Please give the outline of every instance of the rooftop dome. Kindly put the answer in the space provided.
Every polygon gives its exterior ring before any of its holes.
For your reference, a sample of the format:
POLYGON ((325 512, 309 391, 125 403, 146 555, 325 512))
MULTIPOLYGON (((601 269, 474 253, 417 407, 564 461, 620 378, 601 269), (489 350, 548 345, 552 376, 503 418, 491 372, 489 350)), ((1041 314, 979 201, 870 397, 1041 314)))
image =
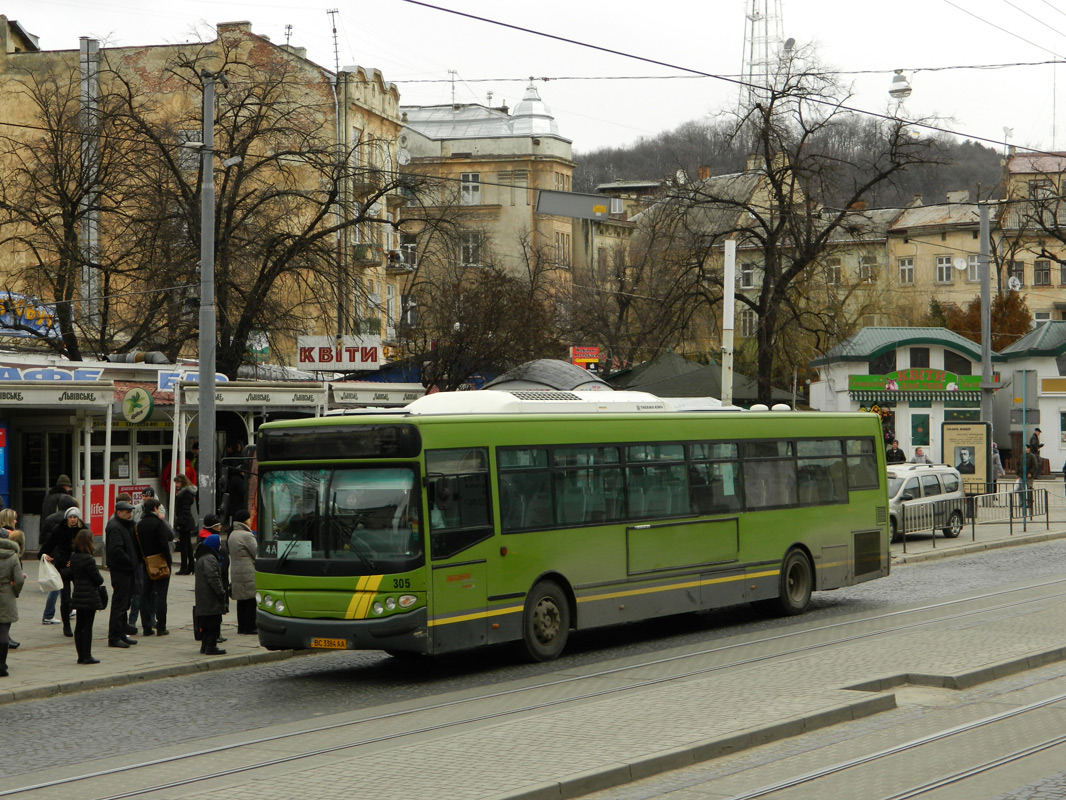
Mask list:
POLYGON ((516 135, 550 135, 559 136, 558 126, 547 104, 542 101, 535 86, 531 83, 526 89, 524 96, 515 107, 510 124, 512 132, 516 135))

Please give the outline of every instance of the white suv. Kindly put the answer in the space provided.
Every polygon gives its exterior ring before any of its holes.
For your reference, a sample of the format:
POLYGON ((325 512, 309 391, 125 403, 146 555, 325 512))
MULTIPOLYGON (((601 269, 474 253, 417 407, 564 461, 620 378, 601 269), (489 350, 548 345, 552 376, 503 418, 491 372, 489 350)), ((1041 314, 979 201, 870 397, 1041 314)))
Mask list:
POLYGON ((959 472, 952 467, 944 465, 916 464, 893 464, 887 468, 891 538, 893 542, 901 540, 903 534, 941 529, 945 537, 955 538, 962 532, 965 516, 965 496, 959 472))

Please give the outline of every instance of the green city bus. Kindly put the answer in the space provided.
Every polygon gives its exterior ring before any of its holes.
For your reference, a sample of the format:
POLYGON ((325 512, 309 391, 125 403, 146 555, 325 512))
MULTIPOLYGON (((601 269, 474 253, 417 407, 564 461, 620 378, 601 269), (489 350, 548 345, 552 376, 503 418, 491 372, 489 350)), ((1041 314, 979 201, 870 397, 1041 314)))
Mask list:
POLYGON ((888 576, 890 559, 884 450, 879 419, 874 414, 727 410, 678 412, 660 398, 637 392, 532 392, 486 391, 430 394, 401 409, 263 424, 257 435, 259 556, 256 562, 257 618, 260 643, 268 648, 380 649, 393 654, 436 654, 503 642, 520 642, 534 661, 557 657, 573 631, 745 603, 779 614, 802 614, 814 590, 827 590, 888 576))

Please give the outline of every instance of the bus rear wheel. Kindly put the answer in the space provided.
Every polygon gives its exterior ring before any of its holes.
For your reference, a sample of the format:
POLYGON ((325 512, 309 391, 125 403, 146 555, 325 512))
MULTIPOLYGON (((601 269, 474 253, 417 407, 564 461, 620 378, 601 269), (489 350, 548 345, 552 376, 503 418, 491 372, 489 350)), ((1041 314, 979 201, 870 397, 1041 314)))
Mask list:
POLYGON ((766 600, 757 601, 754 605, 760 612, 775 616, 792 616, 802 614, 809 605, 814 584, 813 568, 805 553, 798 549, 792 549, 786 555, 781 566, 778 597, 766 600))
POLYGON ((568 637, 570 625, 570 608, 566 594, 556 582, 549 580, 538 582, 527 596, 523 617, 523 641, 526 653, 531 660, 541 662, 552 660, 559 656, 565 647, 568 637))

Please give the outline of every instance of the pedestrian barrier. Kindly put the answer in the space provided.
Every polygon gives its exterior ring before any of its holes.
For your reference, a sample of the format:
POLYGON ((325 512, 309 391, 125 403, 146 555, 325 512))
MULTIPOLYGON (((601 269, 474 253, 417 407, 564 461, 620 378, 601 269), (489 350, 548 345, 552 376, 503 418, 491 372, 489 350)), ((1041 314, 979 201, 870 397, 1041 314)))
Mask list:
MULTIPOLYGON (((1021 532, 1027 532, 1029 524, 1034 524, 1038 518, 1043 518, 1046 528, 1050 531, 1050 512, 1049 493, 1046 488, 1018 490, 1014 489, 966 496, 964 508, 965 520, 970 524, 972 541, 976 542, 977 525, 988 523, 1009 523, 1009 534, 1014 536, 1015 526, 1020 526, 1021 532)), ((901 507, 901 530, 899 534, 903 544, 903 553, 907 553, 907 535, 918 533, 931 533, 932 547, 936 548, 936 531, 955 528, 951 523, 951 515, 961 507, 957 499, 945 499, 922 504, 901 507)))

